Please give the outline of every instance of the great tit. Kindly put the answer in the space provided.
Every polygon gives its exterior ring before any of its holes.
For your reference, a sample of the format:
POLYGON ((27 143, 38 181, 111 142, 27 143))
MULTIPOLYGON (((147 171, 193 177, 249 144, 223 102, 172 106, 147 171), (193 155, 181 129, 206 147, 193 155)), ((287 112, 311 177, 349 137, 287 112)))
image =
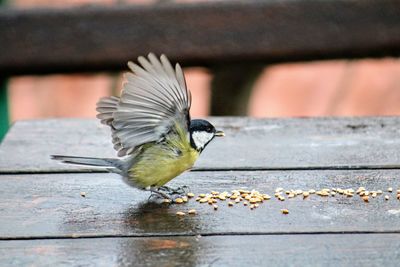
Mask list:
POLYGON ((197 119, 191 120, 189 111, 191 106, 191 93, 187 88, 183 72, 178 63, 174 69, 165 54, 158 59, 154 54, 150 53, 147 58, 140 56, 137 64, 128 61, 128 66, 132 72, 126 73, 126 80, 120 97, 111 96, 100 99, 97 104, 98 118, 111 129, 113 145, 120 158, 99 158, 52 155, 53 159, 68 163, 102 167, 106 167, 110 172, 119 173, 127 184, 136 188, 150 191, 164 198, 171 199, 176 193, 180 193, 182 188, 176 190, 164 185, 169 181, 192 167, 200 154, 214 137, 224 136, 224 131, 217 131, 213 125, 205 120, 197 119))

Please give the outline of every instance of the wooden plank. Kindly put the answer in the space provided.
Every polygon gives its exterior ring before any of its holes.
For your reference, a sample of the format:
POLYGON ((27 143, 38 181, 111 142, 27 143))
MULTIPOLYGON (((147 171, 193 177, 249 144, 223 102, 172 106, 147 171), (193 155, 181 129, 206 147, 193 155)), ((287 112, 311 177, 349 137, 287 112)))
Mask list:
POLYGON ((287 0, 283 1, 220 1, 216 3, 200 3, 135 6, 128 5, 79 7, 68 9, 36 9, 26 10, 0 9, 0 40, 2 51, 0 55, 0 72, 4 75, 123 69, 126 61, 148 52, 165 53, 172 59, 186 64, 207 64, 252 61, 274 62, 300 60, 310 60, 330 58, 383 56, 398 55, 400 44, 400 0, 366 0, 360 1, 346 0, 324 1, 287 0))
MULTIPOLYGON (((400 137, 398 133, 399 117, 356 118, 278 119, 227 118, 210 118, 217 127, 226 131, 226 137, 214 140, 205 150, 196 164, 197 168, 202 170, 251 169, 275 169, 346 168, 400 168, 400 137)), ((17 122, 11 129, 0 147, 0 172, 5 173, 38 172, 95 171, 91 168, 61 164, 50 159, 50 154, 61 154, 83 156, 106 157, 114 157, 115 153, 112 149, 109 130, 98 122, 94 120, 53 120, 17 122)))
MULTIPOLYGON (((148 200, 149 194, 126 186, 116 174, 48 174, 26 175, 0 175, 0 193, 0 239, 96 236, 100 237, 131 236, 148 236, 238 234, 326 233, 352 233, 377 232, 400 233, 400 201, 396 199, 395 193, 389 194, 391 199, 387 201, 381 196, 366 203, 359 197, 347 197, 340 195, 333 197, 322 197, 313 195, 304 200, 300 197, 280 201, 274 198, 262 204, 255 211, 241 204, 229 208, 226 202, 220 202, 218 210, 214 210, 208 203, 201 204, 193 200, 181 205, 158 204, 148 200), (187 211, 195 208, 199 215, 180 217, 176 215, 176 211, 187 211), (279 211, 285 207, 291 212, 285 216, 279 211), (82 191, 86 192, 86 197, 79 196, 82 191)), ((212 190, 222 191, 242 188, 258 190, 272 195, 276 187, 291 189, 356 188, 363 185, 369 190, 385 190, 390 186, 395 189, 400 188, 400 170, 358 171, 288 171, 206 172, 188 172, 172 182, 171 186, 188 185, 195 194, 206 193, 212 190)))
POLYGON ((292 266, 300 264, 304 266, 397 266, 400 259, 400 234, 376 234, 368 235, 352 234, 350 235, 289 235, 267 236, 233 236, 185 237, 124 238, 90 239, 33 240, 25 241, 0 241, 0 250, 8 252, 0 254, 0 265, 5 266, 58 266, 62 265, 75 266, 133 266, 260 266, 292 266))

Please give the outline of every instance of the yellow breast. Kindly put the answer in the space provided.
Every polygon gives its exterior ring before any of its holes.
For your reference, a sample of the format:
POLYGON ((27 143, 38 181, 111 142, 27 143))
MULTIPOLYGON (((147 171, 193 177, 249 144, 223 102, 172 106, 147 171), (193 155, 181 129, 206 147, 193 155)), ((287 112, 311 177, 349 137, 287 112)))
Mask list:
POLYGON ((193 166, 200 153, 191 147, 189 139, 186 134, 182 129, 178 129, 176 135, 169 136, 167 140, 162 144, 156 144, 145 146, 142 153, 138 156, 138 160, 134 164, 129 171, 129 179, 135 186, 143 188, 150 186, 154 186, 159 187, 164 185, 172 179, 193 166))

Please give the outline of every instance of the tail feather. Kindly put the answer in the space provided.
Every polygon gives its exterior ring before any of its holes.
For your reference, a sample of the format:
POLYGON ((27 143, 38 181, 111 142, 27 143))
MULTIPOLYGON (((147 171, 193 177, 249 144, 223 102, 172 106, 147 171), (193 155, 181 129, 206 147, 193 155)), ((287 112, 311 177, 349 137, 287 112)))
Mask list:
POLYGON ((105 167, 112 167, 120 169, 121 164, 121 160, 117 159, 107 158, 103 158, 81 157, 73 156, 55 155, 51 155, 51 159, 60 161, 64 163, 65 163, 90 166, 105 167))

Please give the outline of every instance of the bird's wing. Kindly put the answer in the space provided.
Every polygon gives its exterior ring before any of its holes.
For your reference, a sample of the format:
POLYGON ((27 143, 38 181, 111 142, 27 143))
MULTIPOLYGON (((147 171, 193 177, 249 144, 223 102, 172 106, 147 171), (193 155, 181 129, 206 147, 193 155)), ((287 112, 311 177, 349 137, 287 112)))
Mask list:
POLYGON ((191 104, 191 92, 187 89, 183 71, 178 63, 174 69, 165 55, 163 55, 158 59, 154 54, 150 53, 147 58, 143 57, 138 58, 139 65, 129 62, 128 65, 132 72, 126 74, 127 82, 124 84, 120 99, 114 97, 101 99, 96 107, 99 113, 97 117, 101 119, 103 123, 108 125, 112 128, 113 142, 119 156, 124 156, 132 153, 138 147, 146 143, 159 141, 174 128, 176 124, 188 131, 190 120, 189 112, 191 104))

